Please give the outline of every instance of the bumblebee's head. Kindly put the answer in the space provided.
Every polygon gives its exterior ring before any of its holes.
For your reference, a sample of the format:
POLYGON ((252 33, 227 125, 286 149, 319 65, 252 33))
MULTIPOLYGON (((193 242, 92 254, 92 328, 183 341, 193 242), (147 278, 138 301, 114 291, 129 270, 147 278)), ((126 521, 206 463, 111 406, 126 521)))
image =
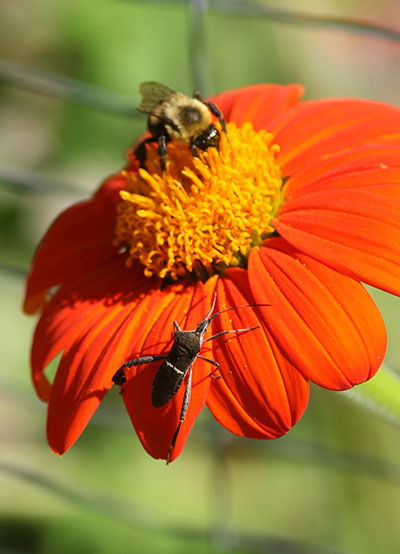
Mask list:
POLYGON ((220 133, 214 124, 210 124, 205 131, 195 138, 194 142, 195 146, 204 151, 211 147, 219 148, 220 137, 220 133))

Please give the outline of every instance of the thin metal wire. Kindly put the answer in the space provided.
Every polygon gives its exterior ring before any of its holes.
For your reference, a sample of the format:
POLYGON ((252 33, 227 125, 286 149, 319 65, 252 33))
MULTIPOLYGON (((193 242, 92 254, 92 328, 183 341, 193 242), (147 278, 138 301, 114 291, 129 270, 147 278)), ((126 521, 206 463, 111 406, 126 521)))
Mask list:
POLYGON ((31 194, 42 194, 46 193, 57 194, 73 194, 82 198, 83 194, 82 189, 77 186, 62 180, 48 176, 40 172, 30 169, 26 169, 13 165, 0 162, 0 185, 4 188, 9 187, 14 193, 31 194))
POLYGON ((377 37, 400 42, 400 29, 386 26, 360 19, 307 14, 293 10, 287 10, 265 4, 238 0, 209 0, 209 4, 210 10, 236 15, 266 18, 275 21, 301 26, 324 28, 328 28, 350 32, 373 35, 377 37))
POLYGON ((110 112, 116 115, 124 117, 141 117, 136 108, 138 101, 122 94, 109 91, 105 89, 91 85, 87 83, 62 76, 46 71, 26 66, 22 64, 8 60, 0 59, 0 81, 5 83, 36 92, 40 94, 60 98, 64 100, 76 102, 102 111, 110 112))
MULTIPOLYGON (((213 92, 210 66, 206 43, 204 18, 206 11, 213 11, 227 14, 270 19, 274 21, 302 26, 311 26, 315 28, 328 28, 364 34, 400 42, 400 30, 357 19, 313 15, 274 7, 259 3, 233 0, 147 0, 147 3, 189 5, 189 33, 193 79, 195 86, 205 93, 213 92)), ((97 109, 125 117, 142 117, 136 110, 138 99, 132 99, 125 95, 94 86, 87 83, 0 58, 0 81, 45 95, 79 103, 97 109)), ((138 0, 128 0, 133 2, 138 0)))
MULTIPOLYGON (((327 471, 350 474, 362 478, 366 478, 388 483, 391 487, 400 487, 400 464, 365 452, 350 451, 337 446, 333 446, 305 438, 297 438, 290 435, 279 441, 256 441, 233 436, 221 427, 214 427, 214 421, 210 419, 210 428, 209 432, 198 433, 196 439, 202 450, 206 451, 211 442, 213 446, 212 459, 213 474, 212 478, 213 488, 217 487, 218 481, 222 487, 218 501, 224 507, 220 510, 228 515, 227 484, 225 480, 229 472, 219 466, 222 457, 228 458, 229 465, 234 459, 242 459, 245 445, 246 456, 254 462, 259 458, 273 458, 299 464, 321 468, 327 471)), ((132 435, 132 425, 127 419, 122 417, 121 410, 111 403, 105 403, 91 421, 91 425, 101 429, 110 429, 115 433, 132 435)), ((27 393, 13 388, 8 388, 3 386, 0 395, 1 404, 26 405, 34 412, 43 413, 43 405, 37 402, 30 402, 27 393)), ((0 272, 20 280, 25 280, 27 270, 0 262, 0 272)))
POLYGON ((11 276, 13 278, 24 281, 27 275, 27 270, 23 268, 17 267, 0 261, 0 273, 11 276))
MULTIPOLYGON (((178 526, 169 516, 162 512, 136 502, 124 500, 122 497, 113 495, 109 493, 100 493, 96 490, 90 489, 83 483, 79 487, 65 483, 65 479, 50 476, 42 471, 31 466, 24 466, 0 460, 0 472, 26 482, 61 498, 73 505, 117 521, 122 524, 150 533, 156 532, 158 536, 165 534, 170 537, 176 536, 182 539, 209 542, 209 531, 199 526, 191 526, 186 523, 178 526)), ((245 549, 249 552, 267 552, 271 554, 347 554, 342 550, 337 550, 303 541, 298 541, 282 537, 244 531, 240 530, 237 535, 235 544, 229 544, 230 550, 245 549)), ((221 547, 224 542, 220 541, 221 547)))
POLYGON ((191 63, 193 84, 195 89, 200 91, 204 96, 208 96, 214 91, 210 61, 210 57, 208 51, 206 36, 206 27, 205 18, 208 7, 208 0, 189 0, 188 26, 189 42, 189 50, 191 63))
MULTIPOLYGON (((293 10, 284 9, 264 3, 241 0, 208 0, 208 10, 233 15, 237 15, 268 19, 274 21, 295 25, 310 27, 327 28, 363 34, 369 34, 376 37, 400 42, 400 29, 356 18, 347 18, 310 14, 293 10)), ((146 0, 146 4, 188 5, 191 0, 146 0)), ((143 0, 124 0, 133 3, 143 3, 143 0)))
POLYGON ((329 446, 310 440, 291 437, 290 440, 283 441, 267 442, 267 449, 262 448, 263 444, 255 443, 252 447, 253 453, 258 449, 261 455, 265 455, 266 449, 271 457, 273 455, 280 459, 291 460, 297 464, 302 463, 340 472, 377 479, 388 483, 392 486, 400 487, 400 465, 365 453, 353 452, 340 448, 329 446))

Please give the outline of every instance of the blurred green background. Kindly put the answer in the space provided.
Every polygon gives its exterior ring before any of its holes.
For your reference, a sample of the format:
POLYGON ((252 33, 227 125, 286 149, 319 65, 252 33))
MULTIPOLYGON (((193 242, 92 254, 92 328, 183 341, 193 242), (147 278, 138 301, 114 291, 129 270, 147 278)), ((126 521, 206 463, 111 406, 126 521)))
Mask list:
MULTIPOLYGON (((0 137, 0 543, 0 553, 48 553, 259 552, 295 554, 323 553, 396 553, 400 551, 400 435, 398 422, 387 420, 350 401, 346 395, 313 388, 307 414, 286 437, 266 442, 236 438, 221 428, 204 409, 180 458, 169 467, 149 457, 140 446, 117 391, 112 391, 79 441, 62 459, 52 455, 45 441, 45 406, 36 397, 29 381, 29 350, 35 319, 21 315, 24 276, 37 243, 54 217, 67 205, 90 194, 103 178, 124 165, 124 152, 145 128, 145 119, 52 97, 48 81, 41 81, 39 94, 3 81, 27 75, 15 63, 75 79, 117 94, 110 100, 126 112, 138 105, 138 83, 153 79, 190 94, 195 86, 208 93, 258 82, 303 83, 308 97, 357 96, 399 104, 400 81, 400 44, 386 38, 317 24, 283 23, 259 16, 231 15, 210 10, 202 21, 196 9, 199 2, 141 2, 117 0, 1 0, 0 11, 0 137)), ((308 0, 301 5, 305 13, 368 20, 385 25, 400 23, 399 0, 308 0)), ((400 371, 399 299, 372 290, 387 324, 389 338, 386 365, 400 371)), ((300 3, 288 0, 267 4, 296 11, 300 3)), ((90 92, 89 105, 110 97, 90 92)))

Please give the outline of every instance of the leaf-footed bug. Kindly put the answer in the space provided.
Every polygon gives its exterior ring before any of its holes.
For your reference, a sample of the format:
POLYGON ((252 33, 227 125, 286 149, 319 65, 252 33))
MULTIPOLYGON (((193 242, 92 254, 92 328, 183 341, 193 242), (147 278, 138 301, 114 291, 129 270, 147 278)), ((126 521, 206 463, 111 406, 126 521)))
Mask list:
POLYGON ((123 394, 123 386, 126 381, 125 368, 163 360, 155 376, 152 387, 152 405, 156 408, 163 406, 171 400, 177 392, 188 373, 178 426, 171 441, 166 460, 168 464, 182 424, 185 419, 190 400, 192 384, 192 366, 197 358, 203 359, 218 368, 220 363, 200 355, 202 344, 229 333, 247 332, 259 328, 260 325, 249 328, 225 330, 217 333, 206 339, 203 338, 213 319, 223 313, 241 308, 261 306, 269 306, 269 304, 251 304, 227 308, 212 315, 216 301, 215 293, 211 309, 194 330, 182 330, 177 322, 173 322, 175 327, 173 344, 168 354, 164 355, 145 356, 129 360, 123 364, 113 376, 112 381, 121 388, 123 394))

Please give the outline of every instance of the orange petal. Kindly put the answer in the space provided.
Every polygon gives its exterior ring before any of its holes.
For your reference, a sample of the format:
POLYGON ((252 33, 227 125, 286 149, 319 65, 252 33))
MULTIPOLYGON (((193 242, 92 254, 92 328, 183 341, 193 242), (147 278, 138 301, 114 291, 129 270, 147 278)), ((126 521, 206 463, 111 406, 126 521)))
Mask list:
POLYGON ((335 99, 305 102, 298 104, 293 108, 282 115, 274 130, 275 141, 281 148, 281 152, 277 159, 282 168, 283 175, 294 175, 302 172, 304 168, 314 166, 338 154, 350 154, 360 148, 366 147, 387 148, 398 148, 400 144, 400 136, 398 132, 400 125, 400 109, 383 103, 351 99, 335 99))
POLYGON ((263 323, 269 330, 284 354, 302 373, 304 377, 313 381, 322 387, 334 390, 343 390, 369 379, 374 375, 382 362, 386 346, 386 334, 383 321, 374 303, 362 285, 350 278, 341 274, 295 250, 280 238, 266 241, 261 249, 252 249, 249 260, 249 279, 254 298, 258 303, 271 302, 271 308, 261 308, 263 323))
POLYGON ((71 281, 93 270, 119 254, 112 243, 115 223, 115 203, 90 200, 73 205, 59 216, 49 229, 39 245, 34 257, 27 283, 24 308, 27 313, 31 313, 37 310, 42 303, 49 288, 64 283, 71 281))
POLYGON ((263 128, 271 131, 275 125, 275 120, 293 106, 303 94, 304 90, 301 85, 293 84, 285 86, 272 84, 262 84, 244 87, 236 90, 230 90, 214 96, 210 98, 210 101, 215 103, 220 109, 224 115, 226 121, 234 121, 240 127, 244 122, 251 121, 257 130, 263 128))
POLYGON ((36 327, 31 354, 32 376, 34 385, 40 398, 45 401, 49 400, 51 387, 44 374, 45 369, 55 356, 64 349, 69 350, 76 340, 81 340, 86 334, 95 321, 107 313, 108 307, 119 303, 122 299, 125 304, 130 297, 134 298, 148 291, 155 284, 144 277, 141 268, 126 268, 122 256, 92 272, 85 275, 71 283, 60 288, 46 305, 36 327), (134 292, 132 294, 132 283, 135 283, 134 292))
POLYGON ((93 198, 96 200, 106 201, 114 204, 120 200, 119 191, 126 187, 127 181, 127 177, 132 172, 126 169, 110 176, 104 180, 95 194, 93 198))
MULTIPOLYGON (((155 375, 162 362, 158 361, 133 367, 126 371, 127 381, 124 386, 123 398, 135 429, 146 451, 155 458, 167 459, 172 438, 178 426, 187 377, 171 401, 159 408, 152 407, 151 392, 155 375)), ((194 329, 205 316, 210 306, 209 298, 201 282, 197 282, 196 285, 173 284, 153 298, 151 305, 152 317, 145 316, 146 332, 126 357, 126 360, 142 356, 167 354, 172 346, 174 329, 173 321, 177 321, 182 330, 194 329)), ((178 435, 176 443, 169 461, 173 461, 181 452, 196 419, 205 404, 210 384, 211 365, 197 358, 193 366, 193 382, 191 398, 186 416, 178 435)))
MULTIPOLYGON (((231 333, 212 340, 214 359, 221 364, 218 373, 222 377, 212 381, 207 403, 212 413, 221 424, 235 434, 256 438, 274 438, 285 434, 299 419, 307 406, 309 387, 308 383, 288 360, 284 358, 271 335, 266 327, 260 328, 238 334, 231 333)), ((249 286, 247 272, 241 269, 229 269, 218 282, 217 310, 254 303, 249 286)), ((252 307, 243 307, 220 315, 214 320, 213 333, 232 329, 249 328, 259 325, 260 308, 252 307)))
POLYGON ((307 163, 287 179, 285 186, 285 198, 291 198, 296 194, 303 194, 320 190, 383 186, 400 182, 400 150, 398 146, 390 146, 373 144, 364 146, 355 147, 350 150, 335 153, 320 160, 317 164, 307 163))
POLYGON ((150 280, 143 278, 133 287, 135 273, 125 268, 125 274, 110 271, 110 268, 104 267, 105 278, 94 281, 90 292, 86 286, 90 283, 87 279, 79 291, 79 300, 67 291, 61 293, 44 313, 35 336, 32 355, 34 380, 41 393, 44 380, 43 371, 45 366, 52 357, 64 347, 64 352, 50 392, 47 423, 47 432, 49 445, 55 452, 62 454, 76 441, 86 426, 107 390, 112 386, 112 377, 123 362, 128 351, 134 347, 144 331, 142 318, 143 310, 147 310, 153 296, 158 294, 159 288, 153 286, 160 280, 150 280), (130 275, 130 280, 126 279, 126 274, 130 275))
POLYGON ((274 225, 279 234, 295 247, 339 271, 372 285, 396 294, 400 294, 400 200, 399 185, 388 185, 342 190, 329 190, 294 196, 291 200, 284 203, 278 220, 274 221, 274 225))

